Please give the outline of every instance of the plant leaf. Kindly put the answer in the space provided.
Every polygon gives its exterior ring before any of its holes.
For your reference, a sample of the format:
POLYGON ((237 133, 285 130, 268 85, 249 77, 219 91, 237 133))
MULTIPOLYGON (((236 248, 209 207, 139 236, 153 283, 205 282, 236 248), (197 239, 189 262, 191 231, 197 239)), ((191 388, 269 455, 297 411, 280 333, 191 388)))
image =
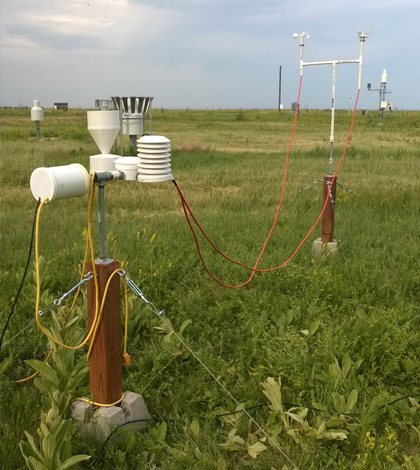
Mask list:
POLYGON ((345 412, 348 413, 353 409, 357 401, 358 397, 358 393, 356 389, 353 389, 350 394, 344 409, 345 412))
POLYGON ((352 367, 353 363, 353 362, 350 358, 350 356, 346 353, 343 358, 342 363, 342 374, 344 378, 347 378, 350 371, 352 367))
POLYGON ((52 464, 54 451, 56 447, 56 443, 55 438, 52 434, 47 434, 42 441, 42 451, 44 459, 44 463, 48 468, 52 468, 52 464))
POLYGON ((273 377, 268 377, 265 382, 261 383, 263 387, 263 392, 265 396, 269 399, 271 403, 270 407, 275 411, 283 413, 283 408, 281 396, 281 377, 279 377, 277 383, 273 377))
POLYGON ((191 323, 193 322, 189 319, 187 320, 185 320, 181 326, 180 329, 181 336, 183 332, 186 327, 191 323))
POLYGON ((25 442, 20 442, 19 444, 21 452, 26 461, 31 457, 32 457, 36 460, 40 460, 41 457, 38 451, 32 448, 32 446, 25 442))
POLYGON ((321 319, 317 319, 319 320, 315 320, 310 326, 309 324, 309 336, 313 336, 315 334, 319 327, 321 323, 321 319))
POLYGON ((25 361, 28 365, 37 371, 43 376, 47 379, 54 383, 55 385, 59 386, 59 380, 57 374, 52 367, 45 363, 34 359, 30 359, 25 361))
POLYGON ((87 460, 91 458, 91 456, 82 454, 78 455, 76 455, 71 457, 64 462, 59 466, 57 470, 64 470, 69 468, 75 465, 80 462, 87 460))
POLYGON ((260 453, 268 449, 267 448, 264 444, 261 443, 261 442, 257 442, 251 446, 250 445, 247 449, 248 453, 252 458, 256 459, 260 453))
POLYGON ((2 375, 7 369, 10 365, 10 361, 11 360, 7 359, 0 363, 0 375, 2 375))
POLYGON ((49 470, 46 466, 37 460, 32 457, 29 457, 28 460, 29 468, 30 466, 31 470, 49 470))
POLYGON ((193 419, 193 420, 190 425, 190 429, 192 434, 195 438, 198 438, 200 431, 200 427, 197 419, 193 419))
POLYGON ((318 410, 323 411, 327 411, 327 407, 326 406, 316 402, 312 402, 313 407, 317 409, 318 410))

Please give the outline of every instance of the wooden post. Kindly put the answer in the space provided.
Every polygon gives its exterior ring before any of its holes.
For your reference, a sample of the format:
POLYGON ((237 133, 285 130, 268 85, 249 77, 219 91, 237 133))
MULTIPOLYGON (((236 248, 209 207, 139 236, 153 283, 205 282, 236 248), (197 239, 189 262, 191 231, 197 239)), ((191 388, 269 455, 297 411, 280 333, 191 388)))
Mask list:
MULTIPOLYGON (((110 404, 119 400, 122 395, 122 367, 120 303, 120 277, 117 273, 111 280, 103 310, 101 322, 89 361, 90 375, 90 390, 94 402, 105 404, 110 404)), ((111 274, 120 267, 120 262, 108 259, 109 263, 95 263, 99 292, 99 306, 101 305, 105 287, 111 274)), ((90 330, 94 319, 96 303, 94 278, 87 283, 88 324, 90 330)), ((87 264, 87 271, 92 271, 92 262, 87 264)))
POLYGON ((328 243, 333 241, 334 229, 334 218, 336 187, 336 179, 334 179, 332 186, 331 192, 331 196, 328 195, 329 186, 334 176, 329 175, 324 177, 323 190, 323 205, 328 196, 328 201, 323 214, 321 228, 321 240, 323 244, 328 243), (334 208, 331 201, 331 200, 334 201, 334 208))

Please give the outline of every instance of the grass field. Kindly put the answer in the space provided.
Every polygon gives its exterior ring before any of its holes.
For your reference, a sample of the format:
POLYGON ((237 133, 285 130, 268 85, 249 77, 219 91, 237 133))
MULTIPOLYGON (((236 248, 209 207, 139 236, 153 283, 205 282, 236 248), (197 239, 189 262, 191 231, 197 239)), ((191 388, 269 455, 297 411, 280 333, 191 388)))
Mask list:
MULTIPOLYGON (((178 331, 186 320, 191 320, 182 333, 186 343, 236 399, 277 443, 272 445, 244 413, 219 416, 236 410, 237 405, 196 359, 172 336, 169 346, 158 328, 162 323, 132 295, 128 350, 133 364, 123 370, 123 389, 142 393, 155 421, 144 433, 110 441, 102 448, 84 442, 74 431, 71 438, 73 452, 93 455, 79 466, 88 469, 359 469, 420 469, 420 209, 419 186, 420 164, 420 112, 389 112, 380 127, 376 111, 364 116, 357 112, 350 144, 337 180, 352 192, 338 186, 335 234, 339 244, 337 254, 314 260, 311 242, 321 234, 318 226, 290 263, 278 272, 258 273, 246 287, 228 290, 211 280, 201 264, 175 188, 170 182, 155 184, 115 181, 106 186, 107 256, 120 260, 127 272, 178 331)), ((280 196, 287 148, 294 121, 289 111, 255 110, 162 110, 153 111, 153 132, 171 139, 173 173, 197 219, 218 247, 231 257, 253 267, 272 224, 280 196)), ((1 255, 0 328, 4 325, 21 280, 28 252, 36 202, 29 189, 30 173, 37 167, 79 163, 89 166, 89 155, 99 153, 87 130, 86 110, 46 111, 39 141, 28 110, 1 110, 1 255)), ((330 111, 300 112, 291 151, 284 200, 277 225, 259 265, 263 269, 281 265, 293 252, 318 217, 322 204, 321 185, 298 192, 328 173, 330 111)), ((42 406, 40 391, 32 383, 14 384, 33 371, 24 361, 44 358, 50 347, 35 325, 6 345, 0 358, 11 363, 0 379, 0 468, 6 470, 27 468, 18 446, 27 430, 36 440, 42 406)), ((84 253, 87 201, 86 197, 53 202, 42 209, 40 236, 43 308, 77 282, 84 253)), ((223 259, 199 236, 202 252, 211 272, 224 283, 235 285, 247 280, 250 272, 223 259)), ((35 318, 33 265, 4 339, 8 341, 35 318)), ((336 113, 335 165, 341 156, 352 117, 347 110, 336 113)), ((74 397, 89 395, 88 378, 75 391, 74 397)), ((77 312, 85 316, 82 299, 77 312)), ((94 238, 97 245, 97 227, 94 223, 94 238)))

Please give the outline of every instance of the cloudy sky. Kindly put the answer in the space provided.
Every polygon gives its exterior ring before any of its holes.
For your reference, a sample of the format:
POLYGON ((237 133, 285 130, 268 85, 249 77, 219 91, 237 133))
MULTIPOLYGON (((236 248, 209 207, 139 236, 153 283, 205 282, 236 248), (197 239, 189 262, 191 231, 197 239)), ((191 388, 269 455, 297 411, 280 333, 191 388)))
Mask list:
MULTIPOLYGON (((282 102, 287 109, 297 96, 299 76, 299 42, 292 37, 293 33, 305 31, 311 33, 304 49, 304 60, 310 61, 359 58, 359 42, 356 31, 374 28, 365 45, 362 85, 359 107, 378 108, 379 92, 369 92, 365 86, 370 81, 374 89, 379 87, 383 68, 388 70, 388 89, 393 92, 386 97, 397 107, 403 109, 420 109, 418 86, 420 67, 417 33, 420 14, 420 0, 36 0, 1 0, 1 106, 31 105, 35 98, 45 107, 51 107, 55 101, 68 102, 70 107, 93 107, 95 99, 113 96, 154 96, 153 106, 168 108, 276 108, 278 104, 279 66, 282 65, 282 102)), ((331 66, 305 67, 301 105, 311 108, 329 108, 331 99, 331 66)), ((357 65, 337 66, 337 108, 348 108, 357 93, 357 65)))

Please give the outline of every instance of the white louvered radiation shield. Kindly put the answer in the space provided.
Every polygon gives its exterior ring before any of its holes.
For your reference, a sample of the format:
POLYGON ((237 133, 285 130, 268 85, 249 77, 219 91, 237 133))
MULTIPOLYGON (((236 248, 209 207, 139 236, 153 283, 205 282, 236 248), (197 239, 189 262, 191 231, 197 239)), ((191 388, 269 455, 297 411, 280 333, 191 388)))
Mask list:
POLYGON ((137 179, 141 182, 147 182, 151 183, 175 180, 171 172, 171 151, 170 140, 162 136, 150 135, 148 136, 144 136, 137 140, 137 146, 139 161, 139 173, 137 179))

